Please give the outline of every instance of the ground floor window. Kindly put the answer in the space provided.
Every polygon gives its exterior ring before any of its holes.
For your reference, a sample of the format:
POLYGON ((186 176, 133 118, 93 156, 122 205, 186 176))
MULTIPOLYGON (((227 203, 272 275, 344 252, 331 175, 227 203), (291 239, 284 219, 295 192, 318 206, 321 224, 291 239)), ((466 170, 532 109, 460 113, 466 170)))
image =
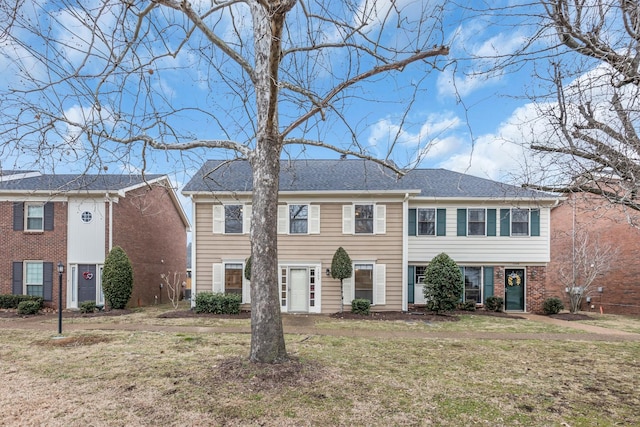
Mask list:
POLYGON ((225 264, 225 293, 230 294, 235 294, 242 295, 243 271, 243 265, 239 263, 237 264, 225 264))
POLYGON ((355 264, 354 269, 355 299, 368 299, 373 304, 373 264, 355 264))
POLYGON ((26 294, 29 295, 39 297, 44 297, 44 277, 43 262, 29 262, 28 260, 25 264, 25 282, 26 294))
POLYGON ((474 301, 478 304, 482 303, 482 267, 472 267, 464 266, 466 267, 461 267, 464 279, 464 302, 474 301))

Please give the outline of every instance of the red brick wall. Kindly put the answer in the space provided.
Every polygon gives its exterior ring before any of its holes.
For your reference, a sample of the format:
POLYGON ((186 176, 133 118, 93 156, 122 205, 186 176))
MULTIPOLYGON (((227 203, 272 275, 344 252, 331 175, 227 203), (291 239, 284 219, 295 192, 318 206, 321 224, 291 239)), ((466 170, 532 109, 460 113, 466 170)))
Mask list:
MULTIPOLYGON (((546 296, 545 286, 547 274, 547 267, 541 266, 518 266, 518 268, 524 268, 526 272, 525 289, 525 307, 527 312, 541 313, 544 300, 546 296)), ((505 298, 505 280, 504 276, 505 266, 496 266, 494 269, 494 295, 498 297, 505 298)))
MULTIPOLYGON (((13 231, 13 202, 0 202, 0 294, 12 294, 12 263, 27 260, 40 260, 54 263, 54 281, 52 301, 45 304, 50 307, 57 307, 58 295, 58 280, 56 267, 58 262, 63 262, 66 269, 67 227, 67 202, 54 202, 54 227, 52 231, 37 232, 13 231)), ((63 276, 63 305, 66 301, 66 270, 63 276)))
POLYGON ((600 312, 600 306, 605 313, 632 314, 640 314, 640 265, 637 260, 640 255, 640 230, 629 225, 626 214, 621 207, 612 205, 594 197, 578 196, 564 202, 551 212, 551 260, 546 286, 546 295, 560 297, 568 309, 568 299, 564 288, 572 284, 562 282, 559 273, 560 264, 558 260, 572 254, 572 234, 575 213, 575 229, 587 229, 591 239, 597 239, 602 244, 611 244, 618 248, 619 253, 610 271, 602 277, 598 277, 591 287, 591 305, 584 302, 581 308, 586 311, 600 312), (597 287, 603 287, 603 293, 597 292, 597 287), (571 204, 575 202, 575 212, 571 204))
POLYGON ((162 273, 166 273, 180 272, 182 280, 186 280, 186 229, 170 197, 169 190, 155 184, 151 189, 147 186, 127 193, 126 197, 113 204, 113 225, 114 231, 113 244, 123 248, 132 262, 134 274, 134 289, 129 305, 130 307, 170 302, 166 287, 160 288, 162 273))

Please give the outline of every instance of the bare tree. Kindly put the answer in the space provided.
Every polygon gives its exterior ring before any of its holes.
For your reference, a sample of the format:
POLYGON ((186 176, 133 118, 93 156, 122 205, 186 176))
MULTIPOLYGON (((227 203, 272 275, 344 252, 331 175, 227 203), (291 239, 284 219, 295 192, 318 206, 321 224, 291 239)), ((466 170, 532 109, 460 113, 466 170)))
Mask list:
POLYGON ((610 271, 618 255, 618 250, 609 244, 604 244, 594 237, 585 228, 578 228, 571 231, 569 236, 562 236, 561 239, 568 244, 564 246, 565 250, 558 256, 558 275, 564 285, 569 301, 569 308, 572 314, 578 312, 584 298, 591 296, 592 286, 597 279, 602 277, 610 271))
POLYGON ((161 274, 161 278, 167 289, 167 294, 171 302, 175 311, 179 307, 179 303, 182 298, 183 294, 183 290, 186 286, 181 273, 176 271, 171 274, 171 272, 161 274))
POLYGON ((530 188, 563 193, 585 193, 598 195, 613 203, 635 211, 640 210, 637 194, 640 183, 640 138, 638 132, 640 96, 640 2, 636 0, 596 0, 587 2, 572 0, 543 0, 547 32, 541 31, 538 36, 549 35, 558 42, 556 54, 551 55, 551 66, 547 81, 551 86, 548 94, 536 98, 537 114, 547 123, 539 125, 530 148, 540 155, 543 174, 527 184, 530 188))
POLYGON ((368 113, 361 103, 394 102, 403 126, 409 125, 411 109, 425 90, 425 76, 437 66, 436 59, 448 53, 442 28, 446 2, 287 0, 131 0, 96 0, 89 2, 56 0, 45 2, 2 2, 0 15, 8 17, 0 31, 11 74, 7 88, 0 90, 2 153, 5 160, 31 154, 50 167, 69 162, 86 164, 88 168, 107 167, 110 162, 133 164, 145 171, 149 161, 160 161, 147 155, 150 148, 163 151, 167 164, 176 161, 169 152, 195 150, 196 157, 207 156, 207 150, 226 150, 228 158, 248 159, 253 169, 251 237, 252 270, 251 293, 252 332, 250 361, 276 363, 287 359, 278 298, 276 213, 281 155, 297 156, 296 147, 313 146, 373 160, 400 173, 398 167, 388 160, 400 134, 392 135, 385 146, 372 151, 358 139, 368 113), (383 95, 376 86, 413 66, 422 71, 417 78, 396 80, 393 93, 383 95), (174 91, 194 87, 205 88, 188 103, 177 99, 174 91), (339 138, 340 144, 330 144, 325 137, 339 138), (336 126, 343 130, 339 136, 333 133, 336 126))

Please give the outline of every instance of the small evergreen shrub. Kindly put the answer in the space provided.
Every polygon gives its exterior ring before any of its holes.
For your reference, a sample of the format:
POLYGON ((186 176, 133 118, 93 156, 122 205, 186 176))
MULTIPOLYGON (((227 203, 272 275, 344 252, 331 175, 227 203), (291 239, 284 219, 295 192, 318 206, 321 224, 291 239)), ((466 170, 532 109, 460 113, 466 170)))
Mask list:
POLYGON ((80 313, 86 314, 89 313, 93 313, 97 310, 97 306, 95 302, 96 301, 85 301, 81 303, 80 302, 79 309, 80 313))
POLYGON ((503 298, 495 296, 491 296, 486 299, 485 304, 485 309, 488 311, 497 312, 501 312, 503 308, 504 301, 503 298))
POLYGON ((365 315, 369 315, 370 313, 370 301, 367 299, 353 299, 351 305, 351 312, 355 314, 365 315))
POLYGON ((199 313, 222 314, 239 314, 241 301, 241 296, 237 294, 229 294, 206 292, 201 292, 196 295, 194 312, 199 313))
POLYGON ((474 301, 466 301, 458 304, 458 309, 462 311, 476 311, 476 302, 474 301))
POLYGON ((549 315, 558 314, 564 307, 563 303, 559 298, 555 297, 550 297, 545 300, 543 304, 543 310, 544 314, 549 315))
POLYGON ((21 315, 31 315, 36 314, 40 311, 41 307, 41 303, 37 301, 33 300, 27 300, 25 301, 21 301, 18 305, 17 309, 17 313, 21 315))
POLYGON ((457 306, 463 294, 463 278, 460 269, 453 259, 444 253, 442 253, 434 257, 426 269, 424 279, 424 293, 427 310, 438 313, 442 312, 453 311, 457 306))
POLYGON ((42 297, 27 295, 1 294, 0 297, 0 309, 17 309, 20 302, 27 301, 37 301, 41 310, 44 305, 44 301, 42 297))
POLYGON ((125 251, 119 246, 114 246, 105 259, 102 276, 102 283, 104 296, 112 309, 124 309, 129 301, 133 288, 133 271, 131 263, 125 251))

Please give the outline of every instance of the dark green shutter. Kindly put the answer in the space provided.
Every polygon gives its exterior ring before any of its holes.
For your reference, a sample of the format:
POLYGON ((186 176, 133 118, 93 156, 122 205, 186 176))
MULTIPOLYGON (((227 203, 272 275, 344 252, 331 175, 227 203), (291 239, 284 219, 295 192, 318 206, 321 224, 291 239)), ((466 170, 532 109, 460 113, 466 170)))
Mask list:
POLYGON ((487 209, 487 236, 496 236, 496 209, 487 209))
POLYGON ((411 236, 416 236, 417 234, 417 209, 409 209, 408 214, 408 235, 411 236))
POLYGON ((415 289, 415 266, 410 265, 409 267, 408 265, 408 303, 412 305, 415 301, 414 297, 415 289))
POLYGON ((494 295, 494 267, 484 267, 484 292, 483 290, 484 296, 484 302, 486 302, 486 299, 494 295))
POLYGON ((44 204, 44 230, 47 231, 52 231, 54 228, 54 203, 50 202, 44 204))
POLYGON ((532 208, 530 217, 531 223, 531 236, 540 236, 540 210, 538 209, 533 209, 532 208))
POLYGON ((46 301, 52 301, 53 297, 52 298, 53 280, 53 262, 43 262, 43 299, 46 301))
POLYGON ((500 209, 500 236, 510 236, 510 209, 500 209))
POLYGON ((446 209, 437 209, 437 230, 436 232, 437 236, 446 236, 446 209))
POLYGON ((13 262, 12 275, 12 294, 17 295, 23 295, 23 262, 13 262))
POLYGON ((24 203, 18 202, 13 202, 13 231, 22 231, 24 228, 24 203))
POLYGON ((457 209, 457 236, 466 236, 467 234, 466 226, 467 222, 467 210, 465 209, 457 209))

